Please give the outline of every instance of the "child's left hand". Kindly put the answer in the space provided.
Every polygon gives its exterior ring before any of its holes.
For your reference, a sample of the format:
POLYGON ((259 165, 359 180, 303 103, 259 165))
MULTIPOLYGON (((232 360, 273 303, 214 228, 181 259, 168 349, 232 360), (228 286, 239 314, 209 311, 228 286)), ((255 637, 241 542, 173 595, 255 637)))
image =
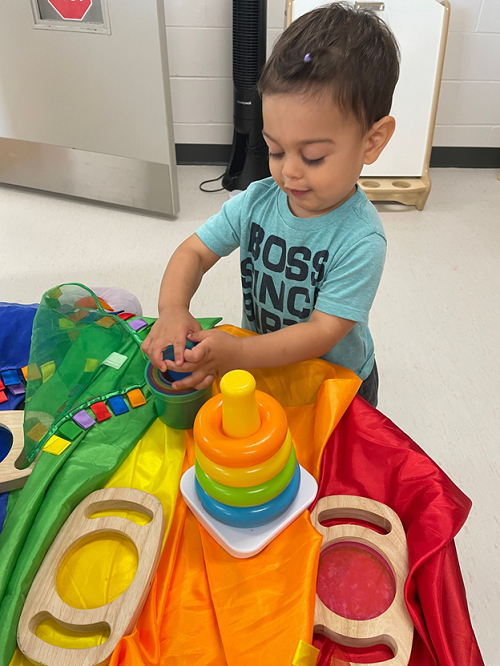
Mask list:
POLYGON ((180 372, 191 372, 192 374, 184 379, 174 382, 172 386, 177 390, 189 388, 200 390, 208 387, 215 378, 223 375, 229 371, 238 368, 242 352, 242 340, 217 329, 195 332, 188 335, 188 340, 198 343, 192 350, 186 349, 184 353, 185 362, 180 367, 171 361, 166 361, 168 368, 180 372))

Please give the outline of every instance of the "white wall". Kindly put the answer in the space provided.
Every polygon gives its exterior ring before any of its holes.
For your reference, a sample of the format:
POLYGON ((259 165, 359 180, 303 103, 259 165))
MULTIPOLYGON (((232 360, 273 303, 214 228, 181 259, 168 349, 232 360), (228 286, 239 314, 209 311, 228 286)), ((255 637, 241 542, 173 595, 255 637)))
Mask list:
MULTIPOLYGON (((165 0, 169 56, 176 143, 230 144, 232 140, 231 21, 232 0, 165 0)), ((500 147, 500 0, 451 0, 452 14, 434 145, 443 146, 483 146, 500 147)), ((268 0, 268 50, 283 28, 285 0, 268 0)))

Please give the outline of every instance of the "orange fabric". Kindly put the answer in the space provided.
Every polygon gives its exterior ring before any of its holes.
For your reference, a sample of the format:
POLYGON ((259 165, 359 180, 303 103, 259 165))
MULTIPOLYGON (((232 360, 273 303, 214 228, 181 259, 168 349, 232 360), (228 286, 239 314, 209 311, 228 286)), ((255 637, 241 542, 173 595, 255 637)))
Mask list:
MULTIPOLYGON (((317 571, 321 538, 311 525, 308 512, 304 513, 259 554, 244 561, 231 557, 198 523, 179 496, 173 522, 152 589, 134 632, 120 642, 112 657, 111 665, 139 666, 152 664, 166 666, 254 666, 258 664, 291 666, 299 639, 311 643, 317 571)), ((331 433, 359 388, 360 380, 351 372, 318 359, 283 368, 253 372, 259 389, 273 395, 285 408, 299 462, 318 478, 322 452, 331 433)), ((187 431, 185 469, 194 464, 194 442, 191 431, 187 431)), ((233 327, 221 327, 236 336, 251 334, 233 327)))

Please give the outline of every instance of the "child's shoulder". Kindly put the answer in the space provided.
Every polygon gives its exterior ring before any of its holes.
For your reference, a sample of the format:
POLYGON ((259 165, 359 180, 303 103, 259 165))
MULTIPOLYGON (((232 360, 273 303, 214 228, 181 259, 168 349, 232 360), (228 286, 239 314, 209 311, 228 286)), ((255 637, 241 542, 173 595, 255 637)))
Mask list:
POLYGON ((381 219, 377 210, 373 203, 369 201, 364 191, 358 185, 357 191, 353 197, 354 201, 351 210, 352 210, 353 222, 361 235, 365 235, 376 234, 380 236, 385 240, 385 234, 381 219))

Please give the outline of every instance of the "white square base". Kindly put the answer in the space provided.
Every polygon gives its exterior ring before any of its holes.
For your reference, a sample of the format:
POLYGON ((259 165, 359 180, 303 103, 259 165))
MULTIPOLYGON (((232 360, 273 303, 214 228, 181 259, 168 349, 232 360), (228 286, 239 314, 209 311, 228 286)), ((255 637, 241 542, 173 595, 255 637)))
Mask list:
POLYGON ((199 521, 217 542, 228 552, 236 558, 248 558, 258 553, 302 513, 306 509, 312 504, 317 492, 317 484, 313 476, 307 472, 304 468, 300 467, 300 484, 297 496, 285 512, 278 518, 262 526, 254 528, 237 528, 226 525, 217 520, 205 511, 197 495, 195 485, 195 470, 194 466, 185 472, 181 480, 180 487, 184 500, 199 521))

